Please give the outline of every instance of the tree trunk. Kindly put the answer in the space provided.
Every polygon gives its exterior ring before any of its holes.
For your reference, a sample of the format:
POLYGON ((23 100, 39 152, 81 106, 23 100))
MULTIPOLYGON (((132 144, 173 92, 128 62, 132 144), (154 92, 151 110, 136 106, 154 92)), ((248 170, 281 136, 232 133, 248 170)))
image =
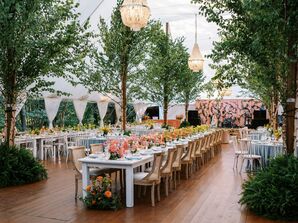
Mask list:
POLYGON ((273 131, 277 131, 278 129, 278 97, 276 93, 274 93, 274 94, 271 101, 271 109, 269 110, 270 114, 270 118, 272 125, 273 131))
POLYGON ((26 122, 26 112, 25 105, 24 105, 21 110, 20 113, 21 123, 22 127, 22 131, 26 131, 27 127, 26 122))
POLYGON ((9 146, 13 146, 14 145, 15 135, 16 135, 15 128, 16 120, 15 116, 16 108, 16 104, 6 104, 5 115, 5 143, 9 145, 9 146))
POLYGON ((188 112, 189 102, 188 97, 185 102, 185 121, 188 122, 188 112))
POLYGON ((121 107, 122 111, 122 130, 125 131, 126 129, 126 115, 127 99, 126 91, 127 71, 127 66, 124 65, 122 74, 121 79, 122 79, 121 82, 122 99, 121 107))
POLYGON ((7 77, 6 88, 4 95, 5 101, 5 135, 4 139, 6 144, 12 146, 14 145, 15 135, 16 134, 15 129, 16 119, 15 115, 16 111, 16 101, 17 97, 16 86, 16 71, 14 65, 14 61, 15 49, 13 48, 8 48, 7 53, 7 57, 9 65, 10 63, 9 69, 7 73, 7 77))
POLYGON ((287 153, 289 154, 293 154, 296 142, 295 133, 294 135, 295 127, 295 106, 296 92, 297 86, 296 88, 297 76, 297 61, 293 61, 294 56, 295 58, 295 53, 293 48, 293 41, 290 37, 289 42, 288 56, 290 60, 289 65, 289 71, 287 81, 287 89, 286 94, 287 98, 285 112, 286 120, 285 125, 286 123, 286 141, 287 153))
MULTIPOLYGON (((296 61, 296 93, 295 110, 295 130, 294 135, 297 140, 298 134, 298 64, 296 61)), ((298 157, 298 153, 296 141, 295 139, 294 146, 294 155, 298 157)))
POLYGON ((164 112, 163 116, 164 114, 163 121, 163 125, 166 126, 167 125, 167 121, 168 107, 168 96, 166 95, 164 95, 164 100, 163 107, 164 111, 163 114, 164 112))

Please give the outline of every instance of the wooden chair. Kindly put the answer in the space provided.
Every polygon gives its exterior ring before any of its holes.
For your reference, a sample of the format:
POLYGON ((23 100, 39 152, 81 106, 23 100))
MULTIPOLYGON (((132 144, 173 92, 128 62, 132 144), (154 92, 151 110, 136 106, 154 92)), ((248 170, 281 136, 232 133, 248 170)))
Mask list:
POLYGON ((181 165, 186 167, 185 168, 186 179, 188 179, 190 175, 191 171, 192 164, 192 160, 191 156, 194 145, 194 141, 189 141, 188 144, 186 151, 186 152, 183 156, 181 161, 181 165))
POLYGON ((204 163, 207 163, 208 159, 209 147, 210 135, 206 135, 205 137, 204 135, 205 139, 204 145, 202 149, 204 161, 204 163))
POLYGON ((191 173, 193 173, 196 169, 196 158, 195 154, 197 149, 198 143, 198 139, 195 139, 194 142, 193 148, 191 154, 192 164, 191 173))
POLYGON ((103 152, 103 145, 101 144, 90 144, 90 149, 91 149, 90 153, 92 154, 101 153, 103 152))
POLYGON ((252 172, 253 166, 253 161, 258 161, 260 165, 261 169, 262 167, 262 158, 261 156, 256 154, 254 146, 252 149, 251 144, 251 140, 247 139, 243 139, 245 140, 240 141, 241 155, 238 157, 240 157, 242 161, 241 162, 241 167, 239 173, 241 173, 244 161, 247 160, 250 164, 250 168, 252 172))
MULTIPOLYGON (((78 181, 82 179, 82 169, 81 162, 78 161, 78 159, 86 157, 85 156, 85 147, 83 146, 79 146, 77 147, 72 147, 71 146, 70 151, 72 155, 72 162, 74 166, 75 174, 75 199, 77 199, 78 189, 78 181)), ((105 173, 105 169, 94 168, 90 168, 89 171, 90 176, 96 176, 101 175, 105 173)))
POLYGON ((168 149, 167 159, 165 163, 162 167, 161 172, 161 178, 164 179, 165 185, 165 195, 168 196, 169 187, 170 189, 171 187, 171 181, 173 177, 173 164, 175 160, 177 151, 177 148, 170 148, 172 149, 168 149))
POLYGON ((177 150, 176 157, 175 156, 175 161, 173 163, 173 167, 174 183, 174 189, 176 189, 177 181, 177 172, 178 174, 178 179, 180 184, 180 177, 181 167, 182 159, 184 148, 184 146, 182 145, 178 145, 176 146, 177 150))
POLYGON ((197 141, 197 143, 195 153, 195 166, 197 171, 200 167, 201 166, 204 164, 203 159, 203 155, 201 151, 201 150, 203 146, 204 140, 203 136, 201 139, 200 137, 197 141))
POLYGON ((151 172, 147 173, 148 172, 139 172, 134 174, 134 184, 140 186, 140 187, 145 186, 151 186, 151 198, 152 206, 155 206, 155 186, 157 186, 157 200, 160 201, 160 190, 161 174, 161 170, 163 155, 163 153, 155 153, 154 156, 153 164, 151 172))

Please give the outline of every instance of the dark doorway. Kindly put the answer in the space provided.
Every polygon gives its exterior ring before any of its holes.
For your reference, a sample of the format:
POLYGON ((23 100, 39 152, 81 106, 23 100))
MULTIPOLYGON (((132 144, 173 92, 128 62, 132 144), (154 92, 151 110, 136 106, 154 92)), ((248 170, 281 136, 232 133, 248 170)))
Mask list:
POLYGON ((188 113, 188 121, 191 125, 196 126, 201 124, 201 121, 199 116, 198 111, 194 110, 189 110, 188 113))
POLYGON ((254 118, 251 123, 251 128, 257 129, 256 128, 259 126, 263 126, 269 123, 269 121, 270 120, 266 119, 266 110, 258 110, 260 111, 255 110, 254 113, 254 118))
POLYGON ((149 116, 151 118, 149 119, 153 119, 154 116, 156 120, 156 116, 158 120, 159 118, 159 106, 154 106, 152 107, 148 107, 146 110, 145 114, 149 116))

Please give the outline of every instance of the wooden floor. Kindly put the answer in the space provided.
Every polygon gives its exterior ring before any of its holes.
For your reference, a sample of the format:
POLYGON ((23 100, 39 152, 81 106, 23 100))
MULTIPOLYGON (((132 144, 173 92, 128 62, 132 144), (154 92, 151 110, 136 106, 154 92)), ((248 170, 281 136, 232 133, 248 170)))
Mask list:
POLYGON ((183 223, 192 223, 196 222, 201 223, 267 223, 271 221, 255 216, 247 211, 238 204, 239 196, 241 189, 241 185, 245 177, 245 174, 240 175, 232 170, 233 162, 233 151, 227 146, 223 146, 222 153, 215 158, 192 176, 190 180, 182 180, 176 191, 171 192, 167 199, 162 192, 162 200, 157 203, 156 207, 151 207, 149 192, 145 198, 135 198, 135 208, 124 208, 118 211, 106 211, 86 210, 80 201, 75 202, 74 195, 74 177, 72 167, 68 166, 64 163, 55 163, 51 162, 45 163, 48 170, 49 176, 48 180, 28 185, 8 188, 0 189, 0 222, 35 223, 84 222, 105 222, 114 223, 118 222, 137 223, 183 223))

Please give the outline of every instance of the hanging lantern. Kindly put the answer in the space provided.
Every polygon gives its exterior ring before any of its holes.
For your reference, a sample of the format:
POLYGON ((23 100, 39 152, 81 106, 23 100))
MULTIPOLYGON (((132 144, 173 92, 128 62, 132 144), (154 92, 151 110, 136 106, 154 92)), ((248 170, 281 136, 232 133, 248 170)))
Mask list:
POLYGON ((120 10, 122 21, 124 25, 129 27, 134 31, 139 31, 139 30, 147 25, 150 15, 150 9, 147 3, 147 0, 124 0, 120 10))
POLYGON ((204 60, 199 48, 197 41, 197 15, 195 15, 195 43, 193 47, 192 52, 188 60, 188 65, 190 69, 194 72, 198 72, 202 70, 203 70, 203 68, 204 60))

